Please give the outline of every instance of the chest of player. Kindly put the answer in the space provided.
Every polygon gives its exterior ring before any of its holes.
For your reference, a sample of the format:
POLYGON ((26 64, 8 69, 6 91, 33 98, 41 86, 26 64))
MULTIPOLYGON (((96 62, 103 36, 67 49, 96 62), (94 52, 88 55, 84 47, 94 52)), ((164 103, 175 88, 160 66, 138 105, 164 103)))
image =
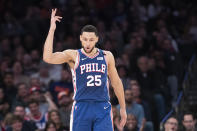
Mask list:
POLYGON ((80 50, 79 51, 79 57, 78 62, 79 60, 77 68, 76 73, 82 76, 84 76, 92 74, 100 74, 102 75, 107 74, 107 65, 105 59, 105 58, 102 51, 100 50, 98 50, 97 54, 95 56, 91 57, 90 57, 86 55, 80 50))
POLYGON ((79 67, 79 72, 81 75, 85 73, 98 72, 105 74, 106 70, 106 64, 104 63, 83 63, 85 64, 81 64, 79 67))

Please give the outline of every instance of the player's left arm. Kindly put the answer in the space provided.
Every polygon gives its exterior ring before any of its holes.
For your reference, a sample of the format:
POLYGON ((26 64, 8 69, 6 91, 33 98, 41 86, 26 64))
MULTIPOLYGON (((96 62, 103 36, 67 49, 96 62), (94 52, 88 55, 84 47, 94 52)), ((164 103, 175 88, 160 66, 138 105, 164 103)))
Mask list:
POLYGON ((119 77, 115 66, 115 62, 114 57, 111 52, 107 51, 105 51, 106 55, 106 59, 108 66, 108 75, 110 79, 111 83, 111 84, 118 99, 120 106, 120 110, 121 120, 120 124, 123 128, 126 123, 127 116, 126 112, 126 108, 125 101, 124 92, 123 85, 119 77))

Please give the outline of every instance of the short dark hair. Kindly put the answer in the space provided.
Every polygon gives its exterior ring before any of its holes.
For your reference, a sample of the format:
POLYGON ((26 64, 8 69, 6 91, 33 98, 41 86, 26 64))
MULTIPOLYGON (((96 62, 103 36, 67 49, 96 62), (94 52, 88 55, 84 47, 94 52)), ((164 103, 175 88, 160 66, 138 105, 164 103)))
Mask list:
POLYGON ((191 112, 189 111, 185 111, 187 112, 184 112, 182 119, 183 120, 184 120, 184 116, 187 115, 191 115, 193 117, 193 121, 195 119, 194 116, 195 115, 191 112))
POLYGON ((23 120, 20 116, 16 115, 13 115, 12 117, 11 124, 13 124, 18 121, 22 123, 23 121, 23 120))
POLYGON ((81 30, 81 34, 84 32, 94 32, 96 36, 98 36, 98 32, 96 27, 92 25, 85 25, 81 30))
POLYGON ((15 111, 17 107, 21 107, 25 109, 25 105, 21 103, 18 103, 14 108, 15 111))
POLYGON ((20 87, 18 86, 25 85, 27 89, 27 84, 24 82, 20 82, 16 85, 18 89, 20 87))
POLYGON ((39 105, 39 102, 37 100, 33 99, 32 99, 28 102, 28 106, 30 106, 30 104, 35 104, 39 105))
POLYGON ((173 118, 177 120, 178 122, 178 118, 174 115, 169 116, 166 120, 165 123, 170 119, 173 118))

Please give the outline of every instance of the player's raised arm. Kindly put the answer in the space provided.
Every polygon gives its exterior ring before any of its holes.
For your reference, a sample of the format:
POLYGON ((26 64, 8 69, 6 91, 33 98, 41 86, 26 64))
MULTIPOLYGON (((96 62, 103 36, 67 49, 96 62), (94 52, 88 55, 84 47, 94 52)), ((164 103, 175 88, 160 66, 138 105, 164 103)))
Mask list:
POLYGON ((53 53, 53 47, 54 33, 56 29, 56 23, 57 21, 60 22, 62 18, 63 17, 57 16, 56 17, 56 13, 57 9, 52 9, 51 18, 50 28, 44 45, 43 56, 43 60, 48 63, 53 64, 61 64, 66 62, 70 62, 68 61, 73 60, 73 54, 76 52, 73 50, 66 50, 62 52, 57 52, 53 53))
POLYGON ((120 113, 121 117, 120 126, 124 127, 124 126, 126 123, 127 116, 126 112, 126 108, 125 101, 124 92, 123 85, 118 75, 115 65, 115 61, 113 56, 111 52, 106 52, 107 56, 108 68, 108 73, 111 83, 111 84, 118 99, 120 106, 120 113))

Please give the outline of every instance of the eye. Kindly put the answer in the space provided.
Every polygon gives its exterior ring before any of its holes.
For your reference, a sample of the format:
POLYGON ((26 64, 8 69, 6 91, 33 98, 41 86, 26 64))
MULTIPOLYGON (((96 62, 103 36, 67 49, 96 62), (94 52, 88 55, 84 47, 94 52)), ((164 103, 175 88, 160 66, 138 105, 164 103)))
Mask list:
POLYGON ((87 38, 83 38, 84 41, 87 41, 87 38))

